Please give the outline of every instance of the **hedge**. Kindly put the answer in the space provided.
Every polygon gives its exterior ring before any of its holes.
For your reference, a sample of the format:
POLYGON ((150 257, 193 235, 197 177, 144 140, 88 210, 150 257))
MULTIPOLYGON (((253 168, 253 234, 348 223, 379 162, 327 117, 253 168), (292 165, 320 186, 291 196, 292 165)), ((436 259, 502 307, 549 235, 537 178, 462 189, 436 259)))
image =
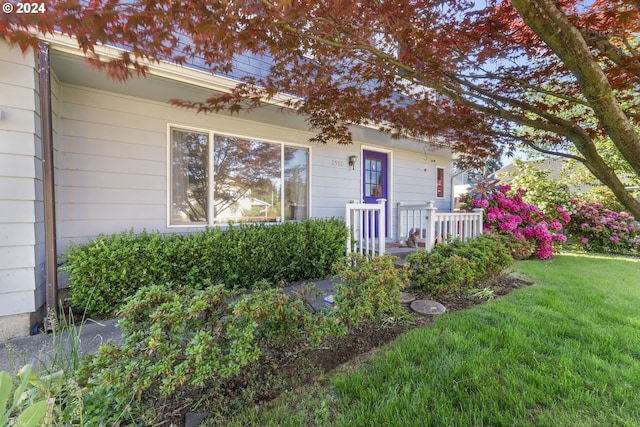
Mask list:
POLYGON ((271 226, 262 224, 229 226, 227 230, 212 227, 198 233, 163 235, 157 232, 135 234, 131 231, 110 235, 101 235, 85 244, 72 244, 64 255, 66 261, 61 271, 68 273, 71 304, 96 315, 110 315, 115 313, 128 297, 144 286, 166 284, 173 287, 184 286, 201 289, 210 284, 221 284, 230 289, 251 289, 256 282, 264 280, 274 283, 324 277, 328 276, 334 263, 344 257, 347 232, 344 222, 336 219, 289 222, 271 226))

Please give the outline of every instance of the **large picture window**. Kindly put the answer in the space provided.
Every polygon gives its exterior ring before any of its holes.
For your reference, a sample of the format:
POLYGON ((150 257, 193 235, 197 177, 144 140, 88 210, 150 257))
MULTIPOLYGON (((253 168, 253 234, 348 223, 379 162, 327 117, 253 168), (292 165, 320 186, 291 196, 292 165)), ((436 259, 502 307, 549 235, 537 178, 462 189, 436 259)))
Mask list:
POLYGON ((304 219, 308 217, 308 176, 309 153, 307 148, 217 134, 210 140, 209 134, 180 129, 171 128, 170 154, 171 158, 171 202, 170 225, 208 224, 234 222, 256 222, 304 219))

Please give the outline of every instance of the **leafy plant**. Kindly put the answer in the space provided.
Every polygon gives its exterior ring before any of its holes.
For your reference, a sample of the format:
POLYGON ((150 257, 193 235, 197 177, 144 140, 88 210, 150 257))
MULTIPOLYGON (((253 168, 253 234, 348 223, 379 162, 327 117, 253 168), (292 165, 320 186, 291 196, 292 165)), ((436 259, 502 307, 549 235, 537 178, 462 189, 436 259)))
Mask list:
POLYGON ((431 251, 417 251, 407 257, 407 261, 410 265, 411 280, 414 285, 425 289, 435 295, 458 292, 462 289, 467 288, 481 280, 496 274, 500 272, 513 263, 513 259, 509 254, 505 246, 499 243, 493 238, 486 235, 482 235, 476 238, 464 241, 456 240, 446 245, 438 245, 431 251))
POLYGON ((129 390, 139 394, 153 386, 158 388, 165 394, 171 394, 178 386, 189 383, 201 386, 205 379, 216 376, 224 378, 238 373, 241 367, 257 359, 260 351, 255 344, 256 321, 250 317, 238 316, 233 313, 232 299, 238 296, 238 291, 231 291, 218 284, 201 290, 182 287, 174 289, 164 286, 156 285, 140 289, 127 302, 120 313, 122 318, 119 324, 122 330, 124 342, 122 346, 108 344, 100 348, 98 354, 92 357, 84 373, 86 378, 94 372, 94 380, 101 384, 108 385, 117 393, 129 390))
POLYGON ((519 159, 514 159, 515 168, 513 174, 513 179, 510 183, 512 188, 517 188, 526 189, 522 196, 524 202, 535 206, 549 219, 552 218, 561 219, 555 206, 561 206, 566 209, 568 208, 571 195, 568 185, 570 181, 563 163, 558 159, 558 168, 562 168, 557 175, 552 175, 552 166, 545 168, 536 167, 535 162, 524 162, 519 159))
POLYGON ((399 300, 402 289, 409 285, 409 276, 406 268, 398 269, 393 264, 393 257, 388 255, 370 258, 359 254, 352 254, 351 256, 336 265, 336 276, 346 284, 336 284, 335 303, 337 307, 336 316, 341 323, 350 324, 357 324, 364 320, 372 320, 390 316, 395 317, 402 315, 402 308, 399 300))
POLYGON ((536 247, 534 243, 530 240, 517 238, 513 233, 505 232, 496 232, 492 233, 486 233, 484 237, 493 240, 504 246, 507 250, 510 256, 515 260, 523 260, 528 259, 535 253, 536 247))
POLYGON ((485 287, 481 289, 470 289, 469 292, 470 295, 479 298, 489 300, 491 300, 495 298, 495 293, 493 289, 489 287, 485 287))
POLYGON ((53 409, 48 400, 36 400, 35 397, 38 387, 43 385, 44 382, 50 380, 47 378, 40 378, 34 373, 31 365, 25 365, 15 377, 19 382, 15 387, 13 379, 6 371, 0 371, 0 425, 5 426, 12 425, 18 427, 33 427, 45 425, 50 425, 51 415, 53 409), (48 416, 48 421, 44 418, 48 416))
POLYGON ((233 304, 233 311, 234 315, 252 319, 257 325, 255 334, 260 346, 274 346, 286 344, 293 347, 301 345, 319 345, 326 337, 343 334, 347 331, 333 320, 330 312, 326 310, 316 312, 305 297, 308 294, 313 294, 313 285, 296 293, 286 294, 282 288, 272 288, 268 282, 262 282, 255 291, 243 296, 233 304))

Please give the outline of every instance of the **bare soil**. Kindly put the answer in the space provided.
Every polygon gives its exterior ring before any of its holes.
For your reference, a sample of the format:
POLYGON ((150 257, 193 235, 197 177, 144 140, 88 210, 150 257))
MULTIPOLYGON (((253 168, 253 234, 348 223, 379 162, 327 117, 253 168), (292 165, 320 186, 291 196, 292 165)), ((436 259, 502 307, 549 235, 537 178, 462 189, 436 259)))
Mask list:
MULTIPOLYGON (((141 402, 164 426, 183 426, 186 412, 209 412, 208 424, 225 425, 229 417, 241 410, 257 407, 275 398, 283 392, 317 380, 324 374, 341 365, 376 348, 392 341, 400 335, 415 328, 428 326, 433 321, 433 316, 425 316, 414 313, 407 307, 407 317, 400 320, 387 319, 387 321, 363 324, 351 330, 346 337, 332 339, 320 348, 283 348, 273 349, 261 356, 257 363, 243 370, 242 374, 224 381, 212 381, 201 388, 185 387, 169 399, 158 396, 149 396, 141 402)), ((444 305, 448 312, 466 309, 482 303, 488 300, 465 292, 453 295, 442 295, 435 298, 418 289, 405 290, 415 295, 420 299, 433 299, 444 305)), ((483 285, 492 290, 495 297, 506 294, 513 290, 532 284, 514 275, 502 275, 483 285)))

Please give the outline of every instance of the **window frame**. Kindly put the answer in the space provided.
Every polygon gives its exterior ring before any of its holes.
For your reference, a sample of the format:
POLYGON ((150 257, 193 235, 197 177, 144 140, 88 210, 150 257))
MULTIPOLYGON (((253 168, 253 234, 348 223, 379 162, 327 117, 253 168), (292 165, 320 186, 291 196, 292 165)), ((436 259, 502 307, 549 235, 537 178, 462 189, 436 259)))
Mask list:
MULTIPOLYGON (((167 228, 203 228, 215 226, 219 227, 224 225, 215 221, 214 214, 214 183, 215 177, 213 172, 214 166, 214 147, 216 135, 220 136, 258 141, 264 143, 275 144, 279 145, 281 168, 280 173, 281 191, 284 192, 285 172, 285 147, 307 149, 307 218, 311 218, 312 182, 312 147, 306 144, 286 142, 243 134, 228 132, 216 131, 211 129, 167 123, 166 138, 167 153, 166 158, 166 220, 167 228), (172 223, 171 213, 172 197, 172 166, 171 161, 172 157, 171 146, 172 130, 182 130, 188 132, 196 132, 208 135, 208 156, 209 182, 207 195, 209 201, 207 209, 207 221, 200 223, 172 223)), ((280 211, 284 214, 285 204, 284 196, 280 201, 280 211)))
POLYGON ((444 167, 438 166, 436 168, 436 174, 435 181, 436 199, 443 199, 446 197, 445 178, 446 170, 444 167), (442 195, 439 195, 438 174, 439 176, 440 171, 442 171, 442 195))

